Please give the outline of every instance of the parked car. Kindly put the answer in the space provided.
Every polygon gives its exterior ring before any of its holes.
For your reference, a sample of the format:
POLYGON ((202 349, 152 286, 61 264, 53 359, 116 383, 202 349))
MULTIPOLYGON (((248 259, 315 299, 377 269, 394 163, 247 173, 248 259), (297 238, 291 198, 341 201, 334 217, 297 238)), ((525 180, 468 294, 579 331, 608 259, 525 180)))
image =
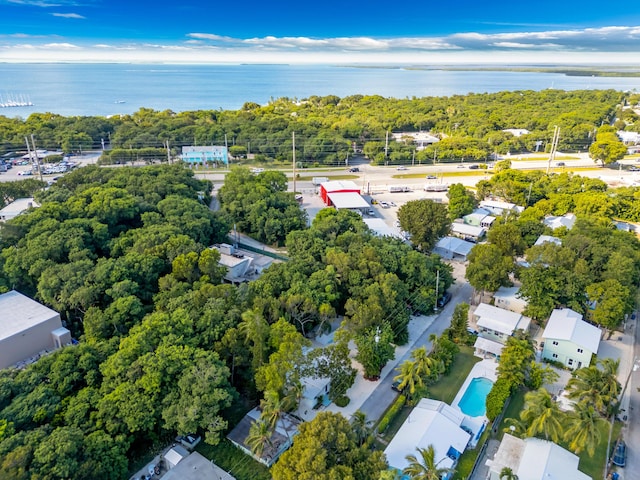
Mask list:
POLYGON ((624 467, 626 463, 626 446, 624 441, 620 441, 616 447, 612 461, 615 466, 624 467))
POLYGON ((439 308, 443 308, 444 306, 448 304, 451 299, 451 294, 447 291, 445 291, 442 296, 438 299, 437 303, 437 307, 439 308))
POLYGON ((33 174, 31 170, 23 170, 25 171, 20 171, 16 174, 18 175, 21 176, 29 176, 33 174))
POLYGON ((629 171, 635 171, 633 172, 640 171, 640 167, 635 166, 631 166, 629 169, 629 171))
POLYGON ((387 202, 383 201, 380 201, 379 204, 382 208, 389 208, 390 206, 387 202))
POLYGON ((393 382, 391 388, 395 391, 401 393, 402 393, 403 389, 400 389, 399 387, 401 383, 402 382, 398 380, 393 382))

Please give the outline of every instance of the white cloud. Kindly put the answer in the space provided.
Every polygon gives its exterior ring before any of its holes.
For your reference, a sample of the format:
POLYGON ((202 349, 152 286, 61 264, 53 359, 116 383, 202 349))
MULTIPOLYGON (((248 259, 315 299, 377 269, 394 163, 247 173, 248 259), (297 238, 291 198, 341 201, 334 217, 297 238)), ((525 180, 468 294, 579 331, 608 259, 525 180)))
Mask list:
POLYGON ((72 19, 86 19, 86 17, 76 13, 52 13, 50 14, 56 17, 58 17, 72 19))
POLYGON ((67 7, 84 5, 91 2, 93 0, 86 0, 82 1, 74 0, 58 0, 54 1, 38 0, 0 0, 0 4, 20 5, 27 6, 33 6, 45 8, 60 7, 67 7))
POLYGON ((599 58, 610 62, 623 61, 635 65, 640 52, 640 26, 609 26, 600 28, 498 33, 465 32, 446 36, 403 37, 379 38, 362 36, 356 37, 281 37, 271 36, 248 38, 235 38, 212 33, 199 32, 189 33, 182 42, 158 42, 81 44, 76 42, 72 43, 60 36, 46 35, 39 46, 34 37, 17 34, 0 36, 0 61, 25 61, 38 57, 40 51, 44 60, 79 61, 145 61, 186 63, 237 63, 241 62, 340 63, 374 62, 424 64, 439 62, 508 62, 515 64, 556 61, 578 62, 597 63, 599 58), (15 44, 17 38, 29 38, 29 46, 15 44))

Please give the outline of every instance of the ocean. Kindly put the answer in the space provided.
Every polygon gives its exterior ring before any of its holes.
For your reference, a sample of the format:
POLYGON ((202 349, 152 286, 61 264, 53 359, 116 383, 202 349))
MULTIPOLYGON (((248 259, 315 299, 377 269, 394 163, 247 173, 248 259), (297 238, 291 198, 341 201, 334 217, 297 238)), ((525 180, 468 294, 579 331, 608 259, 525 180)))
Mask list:
POLYGON ((24 107, 0 108, 0 115, 25 118, 33 112, 48 112, 71 116, 103 116, 132 113, 143 107, 159 110, 169 109, 176 112, 205 109, 238 109, 246 102, 255 102, 262 105, 281 97, 301 99, 314 95, 335 95, 342 97, 357 94, 404 98, 520 90, 540 90, 551 88, 567 90, 592 89, 640 90, 640 77, 611 77, 569 76, 557 73, 503 71, 470 71, 434 69, 425 70, 394 68, 354 67, 323 65, 162 65, 137 64, 0 64, 0 98, 25 98, 32 102, 34 106, 24 107))

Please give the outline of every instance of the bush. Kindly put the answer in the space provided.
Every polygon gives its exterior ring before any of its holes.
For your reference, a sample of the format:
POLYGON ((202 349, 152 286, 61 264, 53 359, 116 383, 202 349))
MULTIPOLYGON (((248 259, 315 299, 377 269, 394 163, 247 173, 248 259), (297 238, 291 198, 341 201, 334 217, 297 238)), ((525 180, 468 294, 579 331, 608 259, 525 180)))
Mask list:
POLYGON ((335 398, 334 403, 339 407, 346 407, 350 402, 350 401, 349 397, 345 395, 342 395, 335 398))
POLYGON ((390 423, 398 414, 406 403, 406 397, 403 395, 399 395, 397 399, 387 411, 378 425, 377 431, 380 435, 385 431, 390 423))
POLYGON ((486 399, 486 415, 489 420, 494 420, 501 412, 504 407, 506 401, 510 395, 512 386, 510 382, 502 378, 499 378, 494 384, 486 399))

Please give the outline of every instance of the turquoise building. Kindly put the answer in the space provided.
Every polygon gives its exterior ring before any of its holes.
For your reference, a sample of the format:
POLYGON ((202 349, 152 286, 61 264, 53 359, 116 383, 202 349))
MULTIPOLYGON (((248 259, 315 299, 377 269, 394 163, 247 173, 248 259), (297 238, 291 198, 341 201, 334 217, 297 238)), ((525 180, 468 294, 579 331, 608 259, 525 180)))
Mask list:
POLYGON ((224 165, 228 165, 228 149, 224 146, 183 146, 181 158, 184 162, 195 164, 216 163, 223 163, 224 165))

